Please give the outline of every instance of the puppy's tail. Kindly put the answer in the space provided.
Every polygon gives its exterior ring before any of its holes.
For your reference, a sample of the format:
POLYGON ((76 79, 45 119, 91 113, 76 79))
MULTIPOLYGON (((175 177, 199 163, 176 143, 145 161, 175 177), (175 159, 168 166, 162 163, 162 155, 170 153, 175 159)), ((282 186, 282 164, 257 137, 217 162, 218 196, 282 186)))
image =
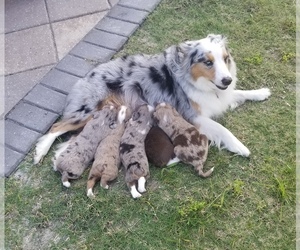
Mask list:
POLYGON ((198 172, 199 176, 200 176, 205 178, 210 176, 214 170, 214 167, 209 170, 205 172, 204 173, 202 169, 198 170, 198 172))

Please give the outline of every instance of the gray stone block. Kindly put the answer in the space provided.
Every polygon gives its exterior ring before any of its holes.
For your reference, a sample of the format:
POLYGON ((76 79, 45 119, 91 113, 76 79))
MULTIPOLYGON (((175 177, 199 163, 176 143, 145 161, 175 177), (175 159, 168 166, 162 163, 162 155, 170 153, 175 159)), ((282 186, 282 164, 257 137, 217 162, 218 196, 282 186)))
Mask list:
POLYGON ((25 126, 26 127, 39 132, 43 134, 48 130, 51 125, 55 122, 59 115, 54 113, 37 107, 27 103, 25 103, 21 101, 21 102, 17 104, 13 110, 7 115, 7 118, 17 122, 25 126))
POLYGON ((70 55, 67 55, 57 64, 56 68, 61 70, 75 75, 80 77, 84 77, 87 73, 95 67, 92 63, 87 60, 70 55))
POLYGON ((120 50, 123 45, 124 45, 128 38, 126 37, 115 34, 107 33, 109 32, 102 31, 95 29, 94 29, 91 31, 85 36, 84 41, 86 41, 102 47, 117 51, 120 50))
POLYGON ((37 84, 31 91, 28 95, 24 97, 24 100, 32 103, 38 106, 47 110, 53 111, 55 113, 60 114, 62 111, 64 107, 66 97, 67 96, 58 92, 43 86, 41 84, 37 84))
POLYGON ((26 154, 27 153, 28 153, 32 146, 36 141, 42 134, 39 133, 24 127, 12 121, 7 119, 6 121, 5 119, 5 144, 9 146, 11 148, 15 149, 15 151, 26 154))
POLYGON ((111 18, 107 17, 105 17, 94 27, 97 29, 102 30, 117 34, 128 37, 130 37, 135 31, 139 26, 138 24, 135 24, 124 21, 111 18))
POLYGON ((156 7, 161 1, 162 0, 150 0, 152 1, 146 0, 134 0, 136 1, 128 0, 120 0, 118 4, 122 6, 130 7, 136 9, 147 11, 153 11, 156 7))
POLYGON ((95 65, 99 63, 108 62, 106 61, 110 60, 115 53, 115 51, 111 50, 101 47, 82 41, 77 45, 70 51, 70 54, 86 59, 95 65))
POLYGON ((113 18, 125 21, 130 22, 137 24, 141 24, 146 18, 148 16, 148 12, 134 9, 121 6, 117 4, 117 5, 114 6, 108 14, 108 16, 113 18))
POLYGON ((56 69, 52 69, 41 81, 41 83, 61 92, 65 94, 67 94, 69 93, 73 86, 80 78, 69 74, 65 72, 60 71, 56 69))
POLYGON ((7 147, 5 147, 5 164, 4 175, 7 177, 13 173, 16 170, 18 166, 25 157, 25 154, 22 154, 11 149, 7 147))

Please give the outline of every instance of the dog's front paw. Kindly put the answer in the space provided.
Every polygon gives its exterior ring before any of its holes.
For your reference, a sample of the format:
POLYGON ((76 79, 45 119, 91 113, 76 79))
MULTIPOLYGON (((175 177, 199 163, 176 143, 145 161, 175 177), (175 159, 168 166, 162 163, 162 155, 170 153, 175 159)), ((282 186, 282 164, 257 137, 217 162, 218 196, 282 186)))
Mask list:
POLYGON ((242 144, 239 140, 235 140, 234 144, 231 145, 227 147, 228 150, 232 152, 245 157, 249 157, 250 156, 250 152, 248 148, 242 144))
POLYGON ((269 88, 263 88, 255 90, 256 91, 255 96, 255 100, 260 101, 262 101, 268 99, 271 94, 271 92, 269 88))

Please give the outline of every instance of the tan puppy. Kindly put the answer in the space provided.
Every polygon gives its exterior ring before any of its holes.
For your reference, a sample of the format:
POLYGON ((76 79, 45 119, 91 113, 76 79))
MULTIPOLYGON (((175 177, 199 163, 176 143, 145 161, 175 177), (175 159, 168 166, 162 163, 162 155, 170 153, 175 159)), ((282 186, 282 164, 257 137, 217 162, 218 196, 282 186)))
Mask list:
POLYGON ((118 115, 118 121, 115 129, 110 131, 110 134, 100 142, 95 155, 95 159, 92 166, 91 171, 90 169, 87 185, 87 196, 94 196, 93 192, 93 188, 96 182, 101 179, 100 184, 103 188, 108 189, 108 185, 107 182, 113 180, 117 177, 118 173, 118 169, 121 162, 119 154, 120 150, 120 141, 125 129, 126 113, 127 107, 121 105, 118 115))

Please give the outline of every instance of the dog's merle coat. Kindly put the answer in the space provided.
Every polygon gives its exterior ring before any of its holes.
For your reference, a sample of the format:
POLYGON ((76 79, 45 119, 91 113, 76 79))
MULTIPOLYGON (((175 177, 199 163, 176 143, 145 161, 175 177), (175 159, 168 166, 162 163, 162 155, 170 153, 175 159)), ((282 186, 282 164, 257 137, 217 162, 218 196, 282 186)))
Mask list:
POLYGON ((158 103, 163 102, 169 103, 177 109, 186 119, 190 120, 196 113, 191 107, 190 101, 180 85, 180 79, 173 74, 184 69, 180 68, 183 65, 193 63, 189 61, 198 56, 194 53, 187 63, 181 60, 187 60, 181 56, 180 47, 173 46, 166 50, 165 53, 156 55, 146 55, 124 56, 104 64, 97 67, 83 79, 79 80, 70 93, 64 113, 64 118, 68 119, 71 118, 76 122, 80 120, 84 120, 89 114, 97 109, 97 105, 111 93, 118 93, 124 95, 127 102, 133 110, 138 106, 144 103, 154 106, 158 103), (132 93, 138 93, 133 95, 132 93))

